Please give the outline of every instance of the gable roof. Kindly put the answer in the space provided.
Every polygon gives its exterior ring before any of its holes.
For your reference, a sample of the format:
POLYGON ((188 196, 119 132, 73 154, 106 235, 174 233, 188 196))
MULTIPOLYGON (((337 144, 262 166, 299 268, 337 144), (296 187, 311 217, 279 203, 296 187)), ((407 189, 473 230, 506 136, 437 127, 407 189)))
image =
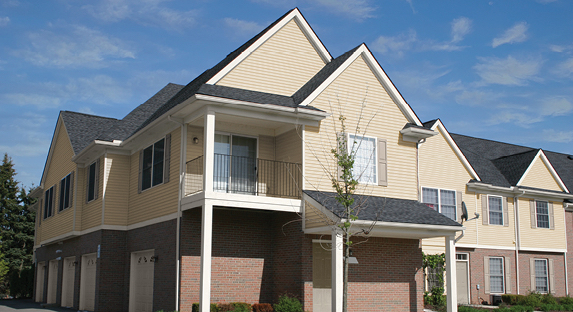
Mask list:
POLYGON ((119 120, 116 119, 67 111, 62 111, 60 114, 66 129, 75 155, 79 153, 93 141, 99 138, 101 134, 107 131, 114 126, 118 124, 119 120))

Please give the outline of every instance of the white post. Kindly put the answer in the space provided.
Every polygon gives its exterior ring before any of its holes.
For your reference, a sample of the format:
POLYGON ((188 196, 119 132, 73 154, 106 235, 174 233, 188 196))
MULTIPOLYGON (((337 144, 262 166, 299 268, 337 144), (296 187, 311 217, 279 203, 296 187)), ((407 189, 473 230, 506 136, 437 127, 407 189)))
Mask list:
POLYGON ((212 111, 208 111, 204 116, 204 179, 204 187, 203 191, 207 194, 213 192, 214 166, 214 146, 215 124, 215 113, 212 111))
POLYGON ((331 312, 342 312, 343 308, 343 239, 342 234, 340 230, 335 228, 336 229, 332 229, 332 254, 331 259, 332 257, 331 296, 331 312))
POLYGON ((457 300, 456 267, 455 235, 445 237, 446 253, 445 257, 446 263, 446 276, 447 298, 447 312, 457 312, 457 300))
POLYGON ((210 298, 211 276, 211 266, 212 244, 213 209, 213 207, 207 199, 202 208, 202 225, 201 248, 200 289, 200 312, 210 312, 210 298))

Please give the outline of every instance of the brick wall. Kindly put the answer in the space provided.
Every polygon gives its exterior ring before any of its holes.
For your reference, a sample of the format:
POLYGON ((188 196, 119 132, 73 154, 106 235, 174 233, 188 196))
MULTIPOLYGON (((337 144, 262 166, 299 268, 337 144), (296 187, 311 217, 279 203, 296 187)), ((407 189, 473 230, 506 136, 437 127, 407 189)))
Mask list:
MULTIPOLYGON (((571 288, 573 281, 573 212, 565 211, 566 232, 567 244, 567 268, 568 284, 571 288)), ((571 292, 568 293, 571 294, 571 292)))
POLYGON ((520 275, 520 294, 528 294, 531 290, 530 261, 531 258, 544 259, 553 259, 554 264, 555 286, 556 291, 555 296, 565 296, 565 275, 564 258, 563 254, 553 253, 547 253, 529 252, 519 251, 520 275))

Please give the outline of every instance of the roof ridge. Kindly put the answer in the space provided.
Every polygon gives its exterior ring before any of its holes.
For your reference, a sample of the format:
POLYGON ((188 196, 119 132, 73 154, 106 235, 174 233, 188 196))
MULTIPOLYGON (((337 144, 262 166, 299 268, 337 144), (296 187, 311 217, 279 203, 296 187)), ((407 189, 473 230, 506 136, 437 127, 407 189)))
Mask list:
POLYGON ((481 138, 467 135, 456 133, 451 133, 450 131, 450 135, 454 135, 468 137, 468 138, 482 140, 497 143, 515 146, 518 147, 520 147, 532 149, 537 149, 529 146, 519 145, 517 144, 504 142, 492 140, 492 139, 481 138))
POLYGON ((89 117, 94 117, 98 118, 114 120, 118 121, 121 120, 116 118, 110 117, 108 117, 96 115, 84 113, 71 111, 66 110, 62 110, 61 113, 67 113, 79 115, 83 115, 89 117))
POLYGON ((536 155, 541 149, 536 149, 532 148, 531 150, 517 153, 503 156, 498 158, 493 159, 492 161, 499 160, 516 156, 521 156, 525 154, 535 152, 536 155))

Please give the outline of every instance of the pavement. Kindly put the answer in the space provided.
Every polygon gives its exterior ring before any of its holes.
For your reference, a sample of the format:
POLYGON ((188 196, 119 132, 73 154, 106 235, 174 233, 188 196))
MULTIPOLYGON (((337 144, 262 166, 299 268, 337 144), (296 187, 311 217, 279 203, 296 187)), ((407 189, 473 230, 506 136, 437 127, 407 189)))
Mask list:
POLYGON ((35 303, 32 299, 2 299, 0 302, 0 312, 36 312, 47 311, 70 312, 76 312, 77 310, 58 307, 43 308, 39 303, 35 303))

